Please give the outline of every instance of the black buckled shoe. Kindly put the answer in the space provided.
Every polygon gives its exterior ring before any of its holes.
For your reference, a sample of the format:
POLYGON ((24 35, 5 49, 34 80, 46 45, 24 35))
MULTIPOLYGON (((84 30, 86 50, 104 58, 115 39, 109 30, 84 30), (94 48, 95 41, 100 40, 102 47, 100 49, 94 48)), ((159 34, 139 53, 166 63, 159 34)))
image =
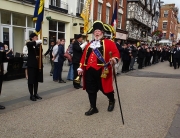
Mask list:
POLYGON ((5 108, 5 107, 1 105, 0 106, 0 110, 6 109, 5 108))
POLYGON ((93 113, 98 113, 99 112, 97 108, 90 108, 86 113, 85 111, 85 115, 88 116, 95 114, 93 113))
POLYGON ((31 95, 33 96, 30 96, 30 100, 32 101, 36 101, 36 100, 35 96, 31 95))
POLYGON ((107 110, 110 112, 113 111, 115 104, 115 100, 113 101, 109 101, 109 105, 107 110))
POLYGON ((43 98, 41 97, 37 94, 33 96, 36 97, 34 98, 41 100, 43 98))

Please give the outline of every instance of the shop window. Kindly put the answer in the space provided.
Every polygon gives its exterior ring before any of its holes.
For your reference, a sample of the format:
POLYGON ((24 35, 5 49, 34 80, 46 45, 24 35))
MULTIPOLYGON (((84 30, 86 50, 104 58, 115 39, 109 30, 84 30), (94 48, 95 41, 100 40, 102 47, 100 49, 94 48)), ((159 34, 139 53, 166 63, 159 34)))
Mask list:
POLYGON ((7 11, 1 11, 1 23, 4 24, 11 24, 11 13, 7 11))
POLYGON ((33 20, 33 17, 29 16, 27 16, 27 27, 35 28, 35 24, 33 20))
POLYGON ((20 26, 26 26, 26 15, 21 14, 13 13, 13 25, 20 26))
POLYGON ((57 37, 56 36, 56 32, 49 32, 49 42, 53 42, 52 41, 56 43, 57 37))
POLYGON ((65 34, 63 33, 58 33, 58 39, 65 38, 65 34))
POLYGON ((65 23, 59 22, 58 23, 58 31, 65 32, 65 23))
POLYGON ((49 23, 49 30, 57 31, 57 21, 50 20, 49 23))
POLYGON ((65 38, 65 23, 61 22, 57 22, 57 21, 50 20, 49 25, 49 42, 53 42, 52 41, 56 42, 57 39, 65 38))

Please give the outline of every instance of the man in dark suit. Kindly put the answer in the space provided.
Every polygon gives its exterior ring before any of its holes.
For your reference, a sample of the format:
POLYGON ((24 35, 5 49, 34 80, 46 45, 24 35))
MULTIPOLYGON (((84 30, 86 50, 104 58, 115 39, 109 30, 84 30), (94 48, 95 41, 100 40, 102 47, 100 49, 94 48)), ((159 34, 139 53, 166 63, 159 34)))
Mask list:
MULTIPOLYGON (((73 65, 74 79, 75 79, 78 75, 77 69, 78 69, 80 65, 79 65, 83 52, 84 49, 87 44, 87 42, 86 42, 83 44, 82 45, 83 40, 83 36, 80 34, 76 36, 76 40, 73 44, 73 54, 72 61, 73 65)), ((74 88, 78 89, 83 87, 82 86, 74 81, 73 82, 74 88)))
MULTIPOLYGON (((121 58, 122 54, 121 56, 122 53, 121 51, 122 49, 121 40, 119 39, 117 39, 116 45, 120 55, 120 59, 121 58)), ((117 76, 119 73, 120 66, 121 64, 121 60, 119 60, 117 64, 115 64, 115 68, 117 76)))
POLYGON ((60 45, 58 47, 58 55, 59 55, 58 59, 59 69, 59 83, 67 83, 63 80, 62 79, 62 73, 63 65, 65 60, 64 53, 64 49, 65 39, 63 38, 61 39, 60 40, 60 45))
POLYGON ((44 55, 45 57, 48 53, 50 56, 50 61, 51 65, 50 76, 54 75, 53 74, 54 66, 54 62, 52 60, 53 56, 52 55, 53 48, 55 44, 53 40, 50 45, 50 46, 47 51, 44 55))
POLYGON ((127 43, 124 43, 122 50, 122 58, 123 64, 122 69, 122 73, 125 73, 129 71, 129 62, 130 58, 129 54, 130 54, 129 50, 127 46, 127 43))
MULTIPOLYGON (((7 59, 6 58, 6 54, 4 49, 4 45, 1 41, 0 43, 0 95, 1 93, 3 80, 4 70, 3 65, 3 61, 4 63, 7 59)), ((0 106, 0 110, 5 109, 5 107, 1 105, 0 106)))
POLYGON ((131 47, 130 45, 131 53, 131 57, 130 70, 136 70, 133 68, 135 61, 135 60, 137 56, 137 48, 135 42, 131 47))
POLYGON ((30 95, 30 100, 35 101, 37 100, 35 99, 43 99, 37 94, 38 88, 38 82, 43 82, 43 65, 41 61, 41 70, 39 67, 40 62, 39 64, 39 62, 40 54, 43 54, 41 53, 40 52, 40 46, 42 42, 42 40, 38 40, 38 36, 34 33, 31 33, 30 36, 30 42, 27 42, 28 52, 27 69, 28 67, 28 87, 30 95))
POLYGON ((180 62, 179 64, 180 56, 180 46, 179 48, 180 44, 180 43, 177 43, 176 46, 173 51, 173 65, 175 70, 177 67, 177 62, 178 64, 178 69, 180 64, 180 62))
POLYGON ((138 69, 142 69, 143 65, 143 61, 145 57, 145 48, 144 50, 145 44, 143 44, 143 46, 138 47, 138 60, 139 66, 138 64, 138 69))

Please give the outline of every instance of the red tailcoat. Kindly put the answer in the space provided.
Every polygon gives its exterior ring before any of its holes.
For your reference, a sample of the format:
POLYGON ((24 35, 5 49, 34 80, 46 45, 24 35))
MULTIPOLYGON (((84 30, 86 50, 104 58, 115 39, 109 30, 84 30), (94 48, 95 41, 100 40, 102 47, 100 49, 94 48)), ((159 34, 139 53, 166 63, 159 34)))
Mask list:
MULTIPOLYGON (((114 42, 108 39, 104 39, 102 40, 101 41, 102 47, 100 48, 98 48, 100 52, 105 60, 106 63, 109 62, 110 58, 110 56, 109 52, 112 52, 112 58, 117 58, 115 59, 119 60, 120 56, 119 52, 114 42)), ((113 91, 113 76, 112 69, 111 65, 108 66, 109 72, 106 78, 101 78, 102 85, 104 93, 109 93, 113 91)), ((80 68, 84 71, 84 75, 85 77, 87 65, 89 64, 90 60, 88 60, 89 58, 92 54, 92 48, 90 48, 90 44, 92 43, 89 43, 84 50, 83 53, 80 63, 80 68)), ((93 68, 98 69, 101 67, 102 68, 104 68, 104 64, 96 58, 96 65, 93 64, 93 68)), ((86 88, 84 76, 83 78, 83 89, 85 90, 86 88)))

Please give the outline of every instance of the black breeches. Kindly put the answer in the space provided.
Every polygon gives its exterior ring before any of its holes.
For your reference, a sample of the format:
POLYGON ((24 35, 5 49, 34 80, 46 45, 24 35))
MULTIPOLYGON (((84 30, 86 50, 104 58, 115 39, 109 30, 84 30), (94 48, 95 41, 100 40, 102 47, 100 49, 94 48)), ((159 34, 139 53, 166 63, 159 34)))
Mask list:
POLYGON ((107 96, 110 101, 114 101, 114 91, 108 93, 104 93, 101 81, 101 77, 102 69, 96 70, 95 69, 90 67, 86 72, 85 75, 85 80, 86 90, 88 94, 91 107, 94 108, 96 107, 97 93, 99 90, 103 92, 103 94, 107 96))
POLYGON ((0 75, 0 95, 1 93, 3 80, 3 75, 0 75))

